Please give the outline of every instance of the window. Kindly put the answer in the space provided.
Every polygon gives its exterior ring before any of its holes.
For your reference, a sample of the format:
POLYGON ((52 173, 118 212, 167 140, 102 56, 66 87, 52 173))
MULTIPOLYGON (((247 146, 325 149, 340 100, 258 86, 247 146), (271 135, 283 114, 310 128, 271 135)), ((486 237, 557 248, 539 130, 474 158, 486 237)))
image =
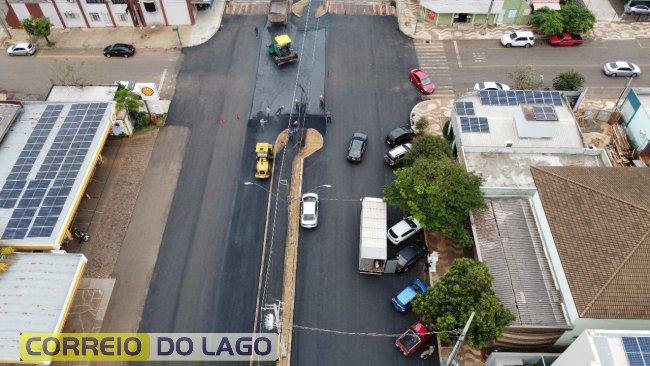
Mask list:
POLYGON ((114 4, 125 4, 128 2, 125 0, 112 0, 110 1, 114 4))
POLYGON ((144 6, 146 11, 149 12, 156 12, 156 6, 154 1, 153 0, 151 1, 144 1, 144 6))
POLYGON ((86 3, 91 4, 98 4, 105 3, 105 0, 86 0, 86 3))
POLYGON ((64 14, 66 19, 76 19, 77 15, 75 13, 71 12, 65 12, 64 14))
POLYGON ((100 21, 100 17, 98 13, 89 13, 89 17, 90 16, 92 21, 100 21))
POLYGON ((118 13, 118 17, 121 22, 126 22, 127 20, 127 14, 125 13, 118 13))

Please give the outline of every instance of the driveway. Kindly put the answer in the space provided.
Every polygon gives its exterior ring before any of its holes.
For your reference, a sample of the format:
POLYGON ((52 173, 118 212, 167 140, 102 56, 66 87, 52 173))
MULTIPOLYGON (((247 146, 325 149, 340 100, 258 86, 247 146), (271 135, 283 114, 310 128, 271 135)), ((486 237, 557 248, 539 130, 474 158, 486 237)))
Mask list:
MULTIPOLYGON (((295 325, 354 333, 396 334, 402 332, 416 320, 415 315, 401 315, 392 308, 390 298, 402 287, 416 276, 420 266, 403 275, 368 276, 358 273, 358 253, 360 197, 381 195, 381 187, 392 180, 394 173, 383 165, 383 155, 387 149, 383 138, 393 128, 407 123, 410 109, 419 100, 419 93, 409 84, 407 71, 418 64, 412 43, 399 32, 394 17, 348 16, 332 16, 328 35, 326 69, 327 108, 332 111, 333 123, 327 126, 324 148, 308 159, 305 163, 303 189, 323 184, 331 184, 333 188, 320 191, 321 200, 319 226, 316 230, 301 232, 299 251, 295 308, 295 325), (353 132, 365 132, 370 139, 363 163, 350 165, 345 159, 346 147, 353 132)), ((417 357, 405 358, 394 348, 394 336, 347 335, 293 328, 292 363, 298 365, 395 365, 421 363, 417 357)), ((400 212, 391 212, 389 223, 397 222, 400 212)))

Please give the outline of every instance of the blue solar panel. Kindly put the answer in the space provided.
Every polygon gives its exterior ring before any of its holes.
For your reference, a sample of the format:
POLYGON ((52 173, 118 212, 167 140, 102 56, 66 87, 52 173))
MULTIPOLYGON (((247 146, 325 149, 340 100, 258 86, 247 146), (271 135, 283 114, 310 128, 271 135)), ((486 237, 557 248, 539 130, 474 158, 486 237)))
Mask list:
POLYGON ((461 128, 462 132, 471 133, 489 133, 489 128, 488 119, 485 117, 477 117, 461 116, 460 119, 461 128))
POLYGON ((460 116, 471 116, 475 115, 474 106, 472 102, 457 102, 455 103, 455 107, 456 113, 460 116))
POLYGON ((563 105, 562 96, 560 92, 556 91, 503 91, 486 90, 482 91, 479 91, 479 97, 482 105, 505 106, 509 106, 523 104, 543 104, 559 106, 563 105))

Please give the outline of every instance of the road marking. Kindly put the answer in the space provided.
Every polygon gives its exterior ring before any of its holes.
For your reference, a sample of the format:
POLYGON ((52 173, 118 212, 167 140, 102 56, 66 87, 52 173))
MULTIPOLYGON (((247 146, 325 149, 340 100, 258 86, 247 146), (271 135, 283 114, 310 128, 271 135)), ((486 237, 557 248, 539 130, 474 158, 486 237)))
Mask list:
POLYGON ((162 90, 164 81, 167 73, 167 69, 165 68, 162 73, 160 81, 158 85, 158 89, 161 90, 162 90))
POLYGON ((457 58, 459 68, 462 68, 461 58, 460 57, 457 41, 455 40, 453 41, 455 53, 457 58))
POLYGON ((94 55, 49 55, 37 54, 36 57, 39 58, 104 58, 104 56, 94 55))
MULTIPOLYGON (((553 68, 579 67, 597 67, 602 68, 603 64, 577 64, 573 65, 559 64, 530 64, 530 66, 538 67, 553 68)), ((474 65, 466 66, 466 68, 508 68, 520 66, 516 64, 493 64, 491 65, 474 65)), ((641 67, 646 67, 650 66, 650 64, 636 64, 641 67)))
POLYGON ((639 39, 635 39, 635 41, 639 47, 644 49, 649 48, 650 48, 650 47, 643 46, 640 42, 640 40, 639 39))

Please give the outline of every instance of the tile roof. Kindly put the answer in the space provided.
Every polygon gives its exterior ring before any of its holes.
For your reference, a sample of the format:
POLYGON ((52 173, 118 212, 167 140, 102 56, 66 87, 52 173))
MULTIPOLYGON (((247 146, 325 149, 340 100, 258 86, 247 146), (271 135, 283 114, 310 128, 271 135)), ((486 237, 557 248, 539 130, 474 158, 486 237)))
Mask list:
POLYGON ((650 180, 650 169, 638 168, 537 167, 531 169, 562 264, 570 288, 580 317, 606 319, 650 319, 650 196, 647 191, 650 180))

